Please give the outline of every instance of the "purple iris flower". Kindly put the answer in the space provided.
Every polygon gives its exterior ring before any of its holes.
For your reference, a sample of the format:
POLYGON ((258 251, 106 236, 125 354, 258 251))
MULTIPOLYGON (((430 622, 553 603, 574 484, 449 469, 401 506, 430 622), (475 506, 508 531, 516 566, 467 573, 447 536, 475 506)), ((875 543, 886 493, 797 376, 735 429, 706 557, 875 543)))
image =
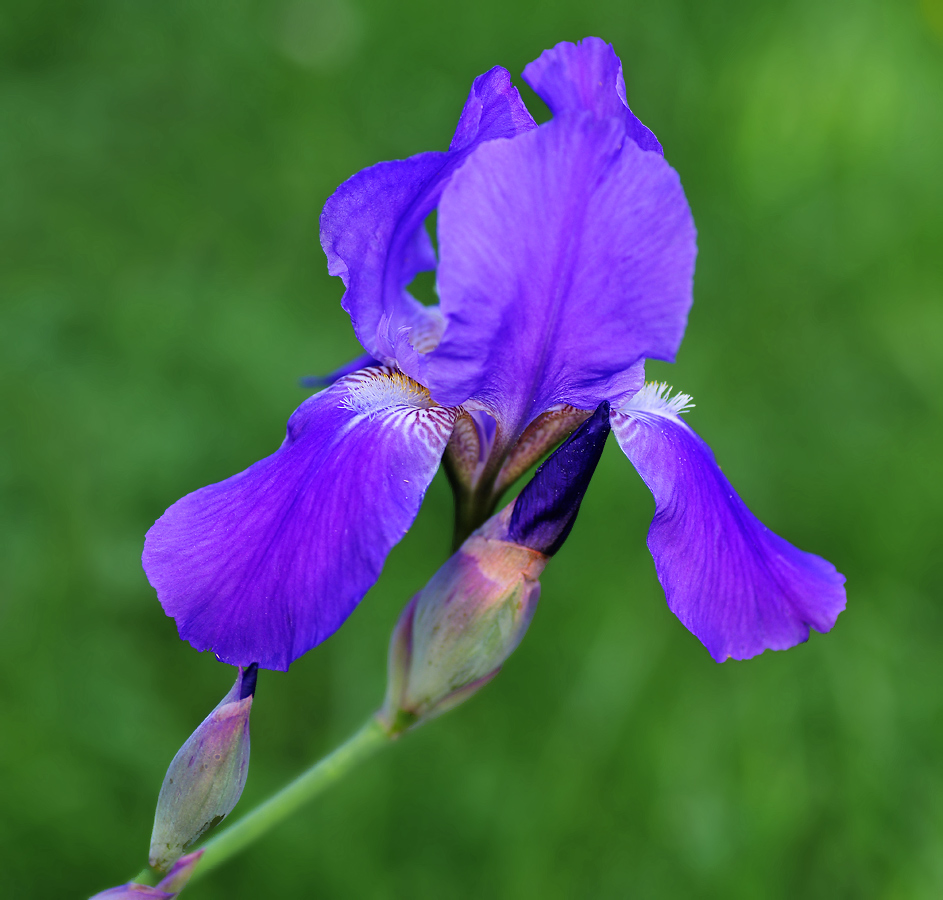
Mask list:
POLYGON ((794 548, 755 519, 721 473, 709 449, 679 416, 688 398, 669 399, 661 386, 644 385, 644 359, 674 360, 690 308, 696 247, 694 222, 677 174, 663 158, 661 145, 627 106, 621 64, 609 44, 592 37, 577 44, 561 43, 527 66, 523 76, 550 108, 554 118, 537 127, 504 69, 496 68, 475 79, 449 149, 376 165, 354 175, 330 197, 321 216, 321 237, 330 270, 347 286, 342 304, 365 351, 365 367, 346 371, 292 414, 283 446, 242 473, 188 495, 169 508, 148 533, 143 560, 148 577, 184 639, 232 664, 281 669, 335 632, 377 578, 390 548, 405 534, 443 457, 456 494, 459 542, 491 514, 503 490, 607 400, 617 440, 652 491, 657 505, 648 541, 670 607, 718 661, 791 646, 807 638, 810 627, 827 632, 844 606, 843 579, 827 561, 794 548), (435 269, 439 306, 424 306, 407 291, 417 272, 435 269), (431 210, 437 209, 438 256, 424 225, 431 210))

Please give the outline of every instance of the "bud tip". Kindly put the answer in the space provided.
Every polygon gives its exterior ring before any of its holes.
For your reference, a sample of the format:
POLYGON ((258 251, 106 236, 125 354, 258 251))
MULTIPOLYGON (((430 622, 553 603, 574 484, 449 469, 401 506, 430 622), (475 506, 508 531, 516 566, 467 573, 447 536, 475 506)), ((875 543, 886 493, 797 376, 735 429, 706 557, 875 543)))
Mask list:
POLYGON ((604 400, 594 412, 536 471, 534 476, 517 497, 508 524, 508 539, 550 556, 558 551, 570 533, 581 503, 600 458, 610 429, 609 418, 610 404, 604 400))

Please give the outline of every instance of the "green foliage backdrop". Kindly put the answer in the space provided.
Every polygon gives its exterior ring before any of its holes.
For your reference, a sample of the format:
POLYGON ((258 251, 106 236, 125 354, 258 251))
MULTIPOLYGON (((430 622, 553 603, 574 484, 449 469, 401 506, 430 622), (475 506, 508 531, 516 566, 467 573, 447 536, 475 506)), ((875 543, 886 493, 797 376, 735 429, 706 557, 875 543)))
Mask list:
MULTIPOLYGON (((649 370, 695 396, 691 418, 754 510, 780 534, 833 560, 848 577, 849 606, 832 633, 791 651, 718 666, 667 610, 644 544, 652 499, 611 441, 569 544, 546 572, 542 603, 528 637, 497 680, 465 707, 408 738, 191 892, 193 897, 446 898, 932 898, 943 896, 943 521, 943 276, 943 7, 940 0, 661 0, 480 0, 474 3, 378 0, 5 2, 0 17, 0 454, 0 893, 5 897, 82 897, 126 879, 143 864, 158 785, 175 749, 231 684, 232 671, 180 642, 139 569, 143 532, 181 494, 234 473, 278 446, 287 416, 303 397, 295 378, 336 367, 358 350, 317 242, 318 211, 334 186, 365 164, 446 146, 472 77, 498 63, 513 72, 556 41, 600 34, 623 56, 631 106, 658 135, 683 179, 700 232, 695 306, 677 364, 649 370)), ((264 674, 253 714, 253 760, 242 809, 248 808, 345 735, 381 700, 387 635, 401 607, 447 555, 452 498, 437 479, 414 529, 392 555, 381 580, 340 633, 283 674, 264 674)))

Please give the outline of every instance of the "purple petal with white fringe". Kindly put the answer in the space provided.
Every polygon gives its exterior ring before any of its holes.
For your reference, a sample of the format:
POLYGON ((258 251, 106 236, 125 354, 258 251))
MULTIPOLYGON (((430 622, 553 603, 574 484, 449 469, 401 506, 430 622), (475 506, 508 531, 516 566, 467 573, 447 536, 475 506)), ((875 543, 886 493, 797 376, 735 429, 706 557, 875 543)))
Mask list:
POLYGON ((175 619, 181 636, 199 650, 212 649, 223 662, 284 670, 293 660, 327 638, 341 625, 379 575, 387 554, 411 525, 451 434, 456 413, 436 405, 425 389, 393 370, 376 366, 346 377, 303 403, 290 418, 285 441, 277 451, 236 476, 193 492, 170 507, 148 532, 143 557, 145 571, 167 613, 175 619))
POLYGON ((669 399, 665 385, 649 384, 611 417, 613 434, 655 497, 656 511, 647 539, 669 607, 717 660, 750 658, 768 649, 786 649, 808 639, 810 628, 827 633, 845 606, 844 577, 825 559, 798 549, 771 531, 752 514, 721 471, 709 447, 680 416, 691 400, 684 393, 669 399))

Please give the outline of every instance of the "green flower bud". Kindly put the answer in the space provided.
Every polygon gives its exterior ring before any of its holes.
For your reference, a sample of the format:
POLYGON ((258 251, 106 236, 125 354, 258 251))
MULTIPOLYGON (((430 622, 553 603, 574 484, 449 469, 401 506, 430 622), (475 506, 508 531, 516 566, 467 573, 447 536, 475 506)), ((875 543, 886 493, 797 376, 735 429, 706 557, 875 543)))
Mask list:
POLYGON ((245 786, 250 753, 249 716, 255 689, 257 666, 253 665, 241 670, 235 685, 178 751, 170 765, 160 790, 150 848, 150 865, 162 872, 206 831, 217 824, 234 808, 245 786))
POLYGON ((538 578, 549 558, 538 551, 503 539, 511 506, 469 537, 404 610, 395 628, 390 647, 388 692, 380 717, 390 732, 398 733, 411 725, 435 717, 464 701, 497 674, 502 664, 521 641, 536 608, 540 589, 538 578))

